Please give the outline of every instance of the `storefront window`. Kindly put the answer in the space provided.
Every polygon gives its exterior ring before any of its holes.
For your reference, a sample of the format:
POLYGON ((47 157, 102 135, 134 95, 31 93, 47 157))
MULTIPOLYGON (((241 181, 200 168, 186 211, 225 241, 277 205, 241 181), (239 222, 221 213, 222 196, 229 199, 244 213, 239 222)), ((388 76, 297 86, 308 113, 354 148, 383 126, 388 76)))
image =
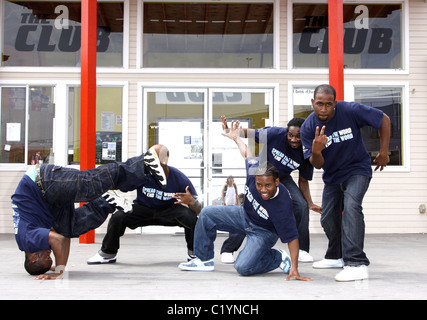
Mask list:
POLYGON ((54 111, 53 95, 54 87, 34 86, 27 87, 1 87, 1 163, 12 163, 33 164, 48 160, 52 156, 54 111))
POLYGON ((188 68, 273 68, 273 3, 217 3, 189 2, 185 3, 167 2, 144 2, 143 56, 143 67, 152 67, 161 68, 169 67, 188 68))
MULTIPOLYGON (((403 54, 402 27, 403 23, 402 4, 344 4, 343 8, 344 24, 344 68, 365 69, 375 68, 382 69, 403 69, 403 54)), ((307 3, 293 3, 293 68, 328 68, 328 3, 311 4, 307 3)))
MULTIPOLYGON (((81 3, 74 1, 9 1, 5 0, 3 9, 2 46, 2 66, 8 66, 75 67, 80 65, 81 31, 81 3)), ((97 6, 97 67, 123 67, 123 2, 106 2, 98 1, 97 6)))
MULTIPOLYGON (((123 91, 122 87, 98 87, 96 97, 96 164, 103 164, 115 161, 122 161, 122 109, 123 91)), ((80 164, 80 87, 70 87, 68 97, 68 117, 69 121, 68 132, 68 164, 80 164)))
MULTIPOLYGON (((389 116, 391 122, 390 143, 389 145, 390 161, 389 165, 403 166, 402 137, 402 87, 355 87, 355 100, 365 105, 379 109, 389 116)), ((370 155, 373 161, 379 152, 380 142, 379 131, 371 127, 364 127, 362 130, 362 135, 367 149, 370 155)))

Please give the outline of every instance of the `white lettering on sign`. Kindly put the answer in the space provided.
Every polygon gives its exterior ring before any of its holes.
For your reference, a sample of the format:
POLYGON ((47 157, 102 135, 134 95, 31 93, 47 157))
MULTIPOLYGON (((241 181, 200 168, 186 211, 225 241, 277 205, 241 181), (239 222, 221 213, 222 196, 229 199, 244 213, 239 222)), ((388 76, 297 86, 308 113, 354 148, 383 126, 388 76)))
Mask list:
POLYGON ((355 20, 354 22, 356 30, 357 29, 369 29, 369 10, 367 6, 363 5, 358 5, 355 9, 354 13, 359 14, 360 14, 355 20))
POLYGON ((55 28, 58 29, 68 29, 69 27, 69 11, 67 6, 63 5, 59 5, 55 7, 55 11, 53 11, 57 14, 59 14, 57 18, 55 20, 55 28))

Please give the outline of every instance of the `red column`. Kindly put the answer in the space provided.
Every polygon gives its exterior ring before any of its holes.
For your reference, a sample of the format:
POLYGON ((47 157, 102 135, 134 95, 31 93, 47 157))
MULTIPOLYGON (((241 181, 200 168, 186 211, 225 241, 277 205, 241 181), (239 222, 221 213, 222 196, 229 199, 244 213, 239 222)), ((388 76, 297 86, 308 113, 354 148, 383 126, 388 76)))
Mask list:
POLYGON ((343 38, 344 27, 343 26, 343 0, 328 0, 328 23, 329 29, 328 33, 329 41, 329 84, 334 87, 337 93, 337 100, 344 100, 344 61, 343 38))
MULTIPOLYGON (((80 137, 81 141, 80 148, 80 170, 87 170, 95 167, 96 135, 96 67, 97 15, 97 0, 82 0, 81 3, 81 102, 80 137)), ((79 237, 80 243, 94 243, 94 229, 79 237)))

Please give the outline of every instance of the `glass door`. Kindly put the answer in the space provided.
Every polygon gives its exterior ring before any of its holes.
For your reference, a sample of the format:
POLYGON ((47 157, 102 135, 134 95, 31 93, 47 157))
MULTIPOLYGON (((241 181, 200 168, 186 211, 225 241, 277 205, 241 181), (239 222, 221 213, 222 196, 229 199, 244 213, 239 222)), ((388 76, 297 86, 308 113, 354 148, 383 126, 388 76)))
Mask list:
MULTIPOLYGON (((239 193, 242 193, 246 176, 244 161, 234 142, 222 136, 221 116, 226 115, 228 122, 239 119, 243 127, 256 129, 269 125, 272 112, 272 90, 215 89, 208 88, 204 89, 144 89, 145 116, 143 114, 143 127, 145 131, 145 136, 143 150, 154 144, 163 144, 169 149, 170 155, 168 164, 179 169, 190 178, 199 195, 199 199, 204 205, 221 204, 221 192, 228 176, 233 176, 239 193)), ((259 148, 251 139, 246 140, 256 154, 259 148)))
MULTIPOLYGON (((228 177, 232 177, 236 186, 238 194, 243 193, 246 179, 245 161, 237 147, 234 141, 222 135, 222 127, 221 116, 226 116, 229 128, 233 120, 239 120, 242 128, 259 129, 272 124, 272 90, 262 90, 248 89, 246 90, 226 89, 220 90, 212 90, 210 96, 210 114, 208 159, 210 160, 207 164, 207 175, 209 191, 207 201, 208 205, 222 205, 222 193, 228 177)), ((255 143, 253 138, 249 137, 243 140, 247 144, 253 155, 258 155, 261 146, 255 143)))
POLYGON ((144 148, 144 150, 155 144, 164 144, 169 150, 169 165, 177 168, 189 177, 193 184, 199 196, 199 201, 204 202, 207 188, 206 172, 206 142, 204 137, 206 137, 206 126, 207 90, 170 89, 148 89, 144 91, 144 100, 147 107, 147 113, 143 120, 143 128, 146 128, 146 140, 147 144, 144 148))

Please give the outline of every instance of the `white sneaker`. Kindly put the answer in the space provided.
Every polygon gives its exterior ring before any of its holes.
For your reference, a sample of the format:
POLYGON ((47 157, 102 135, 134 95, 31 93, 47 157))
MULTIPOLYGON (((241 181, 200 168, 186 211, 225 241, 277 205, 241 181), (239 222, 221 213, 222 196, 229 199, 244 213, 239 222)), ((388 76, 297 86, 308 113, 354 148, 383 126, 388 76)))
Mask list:
POLYGON ((283 272, 288 274, 290 272, 291 268, 291 261, 290 257, 287 253, 287 252, 281 249, 278 249, 272 248, 280 252, 282 256, 282 261, 279 267, 283 270, 283 272))
POLYGON ((306 251, 302 250, 299 250, 299 254, 298 259, 299 262, 313 262, 314 260, 312 256, 306 251))
POLYGON ((233 256, 233 253, 229 252, 223 252, 221 255, 221 262, 225 264, 231 264, 235 262, 235 260, 233 256))
POLYGON ((368 279, 368 269, 366 265, 360 265, 358 266, 344 266, 344 269, 336 275, 334 279, 339 282, 354 281, 359 280, 368 279))
POLYGON ((99 253, 96 253, 95 255, 87 260, 87 264, 91 265, 94 264, 100 264, 111 263, 115 263, 116 261, 116 256, 115 256, 112 258, 106 258, 102 257, 99 253))
POLYGON ((114 190, 110 190, 106 192, 105 192, 102 196, 108 203, 118 209, 123 211, 127 213, 132 211, 132 204, 125 198, 116 193, 114 190))
POLYGON ((165 189, 167 184, 166 176, 162 167, 160 163, 160 160, 154 148, 150 148, 144 155, 144 159, 145 167, 146 169, 149 173, 155 180, 159 186, 163 189, 165 189))
POLYGON ((178 267, 182 270, 189 271, 214 271, 214 259, 213 259, 206 261, 202 261, 198 258, 196 258, 186 263, 180 263, 178 267))
POLYGON ((342 259, 323 259, 323 260, 313 263, 312 267, 318 269, 337 268, 341 268, 344 266, 343 261, 342 259))

